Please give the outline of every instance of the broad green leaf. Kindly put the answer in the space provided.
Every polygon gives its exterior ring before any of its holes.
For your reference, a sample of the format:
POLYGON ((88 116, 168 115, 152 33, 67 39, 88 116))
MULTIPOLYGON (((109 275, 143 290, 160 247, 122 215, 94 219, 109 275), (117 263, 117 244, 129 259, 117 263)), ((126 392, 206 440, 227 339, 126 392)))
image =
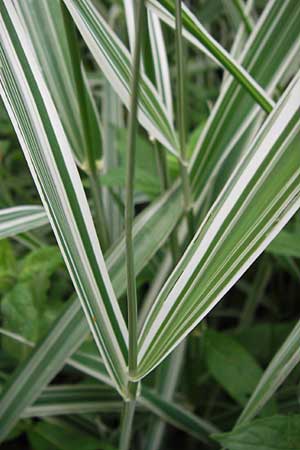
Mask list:
POLYGON ((49 277, 52 275, 57 268, 63 265, 63 260, 60 252, 57 246, 43 246, 42 248, 35 250, 27 255, 25 257, 22 261, 22 264, 19 276, 22 280, 31 279, 34 275, 42 273, 49 277))
MULTIPOLYGON (((143 193, 147 195, 150 199, 159 196, 160 190, 159 179, 155 178, 151 173, 142 169, 137 168, 135 175, 135 185, 136 193, 143 193)), ((126 175, 126 168, 123 166, 111 170, 101 177, 102 181, 102 185, 111 188, 116 187, 120 188, 124 186, 126 175)))
POLYGON ((231 337, 227 336, 223 333, 209 329, 204 333, 205 352, 205 356, 208 368, 210 373, 225 390, 241 405, 245 405, 253 391, 263 372, 253 357, 235 340, 231 337))
MULTIPOLYGON (((96 61, 103 73, 127 108, 129 108, 129 103, 131 92, 131 80, 132 64, 131 57, 128 51, 116 35, 111 29, 94 6, 90 0, 64 0, 78 28, 96 61)), ((139 104, 138 118, 143 127, 148 131, 149 135, 155 138, 173 153, 178 154, 178 146, 177 137, 174 131, 172 123, 165 108, 162 103, 159 95, 151 83, 146 76, 142 74, 140 83, 139 104)))
MULTIPOLYGON (((3 327, 11 331, 21 335, 26 339, 34 342, 37 341, 39 334, 39 317, 30 285, 24 282, 15 285, 3 298, 1 304, 1 312, 3 327)), ((18 360, 23 360, 28 354, 30 349, 25 345, 21 345, 12 341, 11 339, 2 336, 2 343, 4 350, 14 357, 18 360)))
POLYGON ((241 344, 248 352, 252 354, 259 364, 265 367, 290 333, 295 323, 294 321, 268 323, 263 322, 252 325, 243 329, 235 329, 229 332, 229 335, 232 336, 241 343, 241 344), (257 342, 261 342, 258 347, 257 342))
MULTIPOLYGON (((258 109, 249 95, 245 95, 244 91, 234 78, 228 77, 202 134, 196 146, 190 169, 191 183, 195 197, 201 204, 204 197, 211 187, 219 173, 213 199, 218 195, 231 173, 232 169, 245 151, 245 141, 253 139, 258 131, 262 118, 258 113, 258 109), (226 159, 226 167, 223 166, 226 159)), ((274 93, 277 85, 285 72, 300 51, 300 42, 298 38, 298 34, 300 15, 300 3, 289 0, 282 2, 271 0, 267 5, 246 44, 240 57, 240 62, 245 68, 270 95, 274 93)))
POLYGON ((41 443, 44 440, 50 444, 52 448, 63 450, 82 450, 83 447, 86 450, 98 450, 106 447, 103 447, 100 440, 88 434, 81 431, 72 429, 68 430, 57 425, 45 422, 40 422, 31 429, 33 430, 28 433, 30 441, 34 449, 41 449, 41 443))
POLYGON ((0 291, 4 291, 13 285, 16 279, 17 273, 17 263, 12 247, 8 239, 2 239, 0 242, 0 291))
POLYGON ((0 241, 0 270, 3 271, 12 271, 16 270, 17 261, 12 247, 9 240, 8 239, 4 239, 0 241))
POLYGON ((300 247, 299 232, 291 232, 284 229, 271 243, 266 250, 267 252, 275 255, 288 256, 298 258, 300 257, 300 247))
MULTIPOLYGON (((274 105, 273 101, 242 66, 232 58, 230 54, 211 36, 192 12, 183 4, 182 9, 182 21, 184 29, 183 35, 187 37, 194 44, 198 46, 201 50, 205 49, 205 53, 213 56, 213 60, 216 60, 230 72, 233 76, 249 93, 255 100, 265 111, 270 112, 274 105)), ((153 10, 160 18, 173 27, 175 26, 175 4, 174 0, 162 0, 159 2, 156 0, 147 0, 153 10)))
POLYGON ((261 419, 259 419, 244 425, 241 425, 231 432, 216 435, 212 436, 224 447, 231 450, 252 450, 256 448, 260 450, 299 450, 300 434, 300 415, 291 415, 285 416, 281 415, 277 415, 261 419))
POLYGON ((87 201, 68 141, 53 102, 41 73, 34 54, 32 53, 31 42, 23 28, 13 4, 6 0, 0 0, 1 17, 0 24, 1 37, 0 58, 1 69, 0 74, 0 89, 3 100, 16 131, 36 185, 42 200, 74 285, 76 289, 95 340, 119 391, 125 394, 127 382, 126 368, 127 346, 127 329, 121 312, 111 285, 96 233, 87 201))
POLYGON ((44 225, 48 223, 47 215, 43 208, 39 206, 18 206, 20 207, 15 207, 0 209, 0 239, 7 237, 14 236, 20 233, 34 229, 44 225))
POLYGON ((297 76, 265 123, 260 132, 228 181, 222 192, 212 207, 179 263, 165 284, 151 310, 139 338, 139 379, 144 376, 172 351, 181 341, 209 312, 222 298, 280 231, 300 206, 300 155, 298 147, 300 132, 300 120, 298 112, 300 104, 300 99, 296 93, 300 86, 300 80, 297 76))
POLYGON ((247 422, 255 416, 272 396, 288 376, 300 360, 299 348, 300 342, 300 321, 298 321, 296 325, 286 339, 274 356, 267 368, 264 372, 247 404, 238 420, 238 424, 247 422))

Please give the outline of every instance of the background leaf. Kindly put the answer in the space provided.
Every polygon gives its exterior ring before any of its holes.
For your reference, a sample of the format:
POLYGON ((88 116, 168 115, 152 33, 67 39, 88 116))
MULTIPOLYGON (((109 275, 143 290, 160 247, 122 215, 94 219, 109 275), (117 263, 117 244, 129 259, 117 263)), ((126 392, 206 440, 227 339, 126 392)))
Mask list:
POLYGON ((214 438, 226 448, 229 448, 233 450, 251 450, 255 447, 261 450, 271 450, 275 449, 282 450, 295 450, 299 449, 300 435, 300 415, 282 416, 278 415, 256 420, 248 424, 237 427, 235 431, 218 435, 214 435, 214 438))

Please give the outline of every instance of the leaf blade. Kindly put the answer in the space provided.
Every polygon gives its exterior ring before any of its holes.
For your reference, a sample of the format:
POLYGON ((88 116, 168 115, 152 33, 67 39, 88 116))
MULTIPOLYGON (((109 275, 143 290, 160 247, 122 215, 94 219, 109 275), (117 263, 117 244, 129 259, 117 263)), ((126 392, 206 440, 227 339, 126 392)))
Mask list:
MULTIPOLYGON (((102 17, 89 0, 82 0, 75 2, 72 0, 64 0, 79 30, 91 51, 96 61, 108 80, 110 82, 122 101, 128 109, 130 98, 130 83, 132 68, 132 61, 129 53, 122 43, 109 27, 102 17)), ((178 156, 178 148, 177 137, 174 131, 173 126, 163 105, 158 101, 159 97, 153 86, 142 72, 141 76, 138 117, 140 122, 150 135, 160 141, 169 150, 173 153, 178 156)))
POLYGON ((42 207, 38 206, 19 206, 17 207, 5 208, 0 210, 0 239, 7 237, 11 237, 16 235, 42 226, 48 224, 48 218, 46 213, 42 207))
POLYGON ((32 174, 75 287, 77 291, 94 337, 111 374, 121 392, 125 390, 126 380, 127 329, 111 285, 100 247, 83 187, 72 156, 71 150, 53 102, 39 68, 34 55, 31 51, 31 43, 23 28, 13 5, 5 0, 1 0, 0 4, 2 16, 0 24, 2 37, 0 55, 2 67, 1 74, 1 94, 15 128, 32 174))
POLYGON ((297 137, 300 132, 300 122, 298 116, 299 100, 295 101, 295 91, 300 84, 299 77, 296 78, 264 125, 250 149, 234 172, 204 221, 177 267, 166 283, 152 308, 140 336, 139 343, 139 356, 140 378, 144 376, 158 364, 205 316, 239 278, 278 233, 300 206, 297 137), (278 181, 275 187, 271 177, 276 175, 278 181), (282 177, 279 175, 282 166, 282 177))

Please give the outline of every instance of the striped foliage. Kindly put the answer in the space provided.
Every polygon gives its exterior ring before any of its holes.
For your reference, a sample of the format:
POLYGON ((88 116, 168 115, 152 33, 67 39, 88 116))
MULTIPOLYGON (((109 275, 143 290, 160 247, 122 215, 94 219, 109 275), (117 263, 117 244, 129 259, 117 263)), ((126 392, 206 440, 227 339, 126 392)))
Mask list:
POLYGON ((211 310, 274 238, 297 210, 300 206, 299 167, 300 160, 298 144, 300 129, 299 111, 300 99, 296 94, 300 84, 300 79, 296 78, 265 123, 256 139, 232 175, 190 244, 186 252, 161 291, 150 312, 139 339, 139 365, 140 377, 144 376, 156 366, 211 310))
MULTIPOLYGON (((112 86, 120 97, 121 101, 129 108, 130 98, 130 87, 132 68, 132 63, 130 54, 123 44, 110 28, 95 8, 90 0, 81 0, 77 1, 69 0, 64 0, 77 26, 95 59, 101 69, 112 86)), ((172 152, 177 155, 178 151, 178 144, 171 120, 154 87, 147 77, 143 75, 141 78, 140 88, 138 117, 141 124, 147 131, 151 137, 155 138, 163 144, 168 149, 172 152)))
POLYGON ((119 391, 124 392, 126 383, 127 330, 112 288, 96 234, 86 197, 72 155, 70 146, 51 97, 45 83, 34 55, 31 50, 31 44, 24 30, 12 3, 5 0, 0 2, 1 16, 1 94, 17 134, 39 193, 78 294, 95 339, 119 391))
POLYGON ((18 207, 4 208, 0 210, 0 238, 10 237, 39 227, 44 225, 48 223, 48 219, 46 214, 43 208, 39 206, 20 206, 18 207))

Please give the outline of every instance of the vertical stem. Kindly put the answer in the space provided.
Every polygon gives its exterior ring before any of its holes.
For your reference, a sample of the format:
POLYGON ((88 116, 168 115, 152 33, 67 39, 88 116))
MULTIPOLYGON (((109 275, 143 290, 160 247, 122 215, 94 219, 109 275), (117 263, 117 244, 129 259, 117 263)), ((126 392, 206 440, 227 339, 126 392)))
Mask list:
MULTIPOLYGON (((157 164, 158 168, 162 191, 163 192, 167 191, 170 185, 169 178, 168 170, 165 152, 159 145, 155 139, 154 141, 154 146, 157 160, 157 164)), ((175 267, 180 255, 177 234, 175 228, 170 235, 169 241, 171 254, 172 254, 172 259, 175 267)))
POLYGON ((176 0, 176 55, 177 77, 177 119, 179 131, 179 138, 181 159, 180 164, 180 170, 183 189, 184 203, 185 214, 187 219, 188 224, 189 238, 192 239, 194 232, 194 221, 192 207, 192 202, 190 186, 188 174, 188 164, 186 152, 186 135, 185 100, 184 77, 183 39, 182 38, 182 21, 181 0, 176 0))
POLYGON ((133 59, 131 89, 131 100, 129 117, 128 134, 127 159, 126 176, 125 209, 125 232, 126 254, 127 288, 128 330, 129 338, 128 361, 129 380, 128 385, 128 392, 129 400, 124 403, 124 412, 122 420, 122 427, 119 447, 122 450, 129 450, 132 431, 132 425, 135 408, 137 388, 138 384, 129 379, 135 376, 137 369, 137 331, 138 327, 137 318, 137 299, 136 284, 134 264, 133 239, 134 199, 135 156, 136 152, 137 117, 141 54, 142 34, 145 18, 145 11, 144 0, 138 0, 136 19, 136 24, 135 45, 133 59))
POLYGON ((91 125, 89 117, 88 102, 87 94, 81 69, 81 62, 75 27, 72 19, 66 6, 62 3, 62 9, 65 29, 67 38, 71 61, 79 109, 84 135, 84 140, 85 154, 87 159, 88 165, 89 178, 91 187, 91 192, 94 200, 95 214, 95 218, 97 226, 97 230, 103 251, 107 250, 109 243, 108 232, 106 226, 101 193, 101 185, 98 171, 97 170, 95 158, 93 152, 93 143, 91 125))
POLYGON ((136 285, 134 265, 133 248, 133 241, 132 230, 134 214, 134 198, 133 200, 134 191, 135 161, 136 145, 137 121, 138 95, 140 68, 140 61, 142 29, 144 24, 144 17, 145 13, 144 0, 138 0, 135 47, 133 61, 133 69, 131 91, 131 100, 129 120, 128 133, 127 163, 126 174, 125 216, 125 225, 127 272, 127 290, 128 312, 129 348, 128 364, 130 376, 134 376, 137 368, 137 302, 136 285))
POLYGON ((120 441, 119 450, 127 450, 130 448, 131 434, 135 409, 135 400, 133 400, 128 402, 126 401, 124 402, 122 414, 122 425, 121 430, 120 441))

